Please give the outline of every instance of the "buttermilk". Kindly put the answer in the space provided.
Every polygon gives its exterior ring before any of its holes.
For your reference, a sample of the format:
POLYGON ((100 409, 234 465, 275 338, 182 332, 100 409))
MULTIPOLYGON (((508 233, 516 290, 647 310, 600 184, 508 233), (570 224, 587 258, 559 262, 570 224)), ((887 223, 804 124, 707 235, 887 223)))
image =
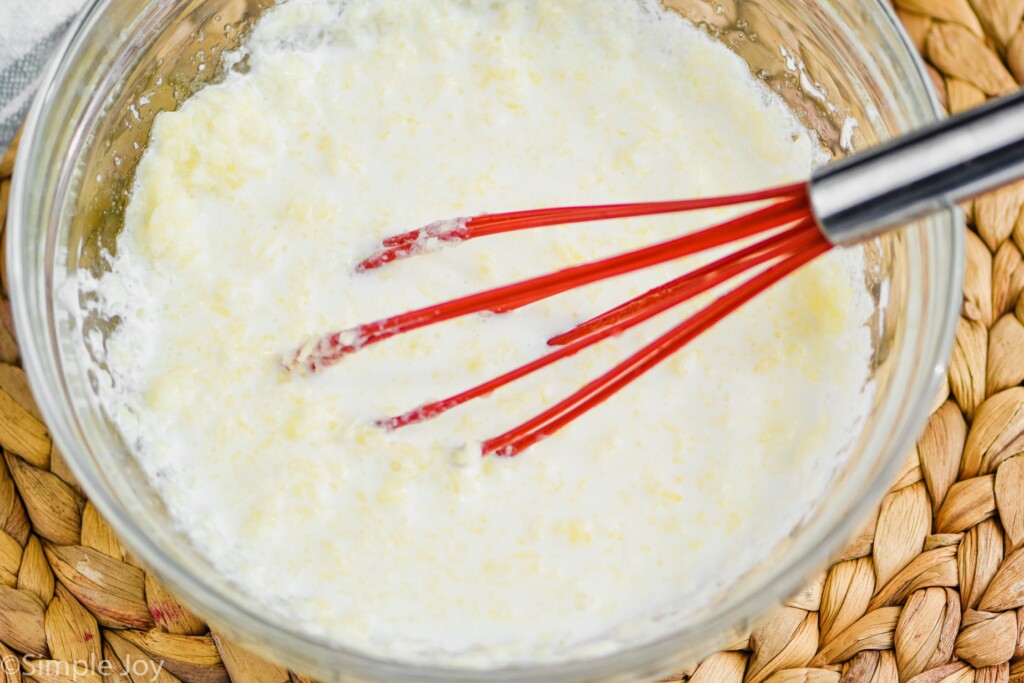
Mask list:
POLYGON ((779 544, 824 495, 869 409, 872 300, 865 289, 861 251, 833 252, 772 289, 582 419, 515 458, 472 457, 472 446, 534 416, 681 320, 688 310, 676 310, 438 419, 389 433, 373 422, 476 384, 547 352, 546 339, 696 265, 691 260, 587 287, 506 314, 465 318, 380 343, 313 377, 290 376, 278 367, 281 355, 309 337, 674 237, 730 215, 722 211, 551 228, 487 238, 362 274, 353 268, 383 237, 439 219, 532 207, 698 197, 758 189, 806 178, 819 155, 816 143, 780 99, 755 80, 741 59, 659 4, 634 0, 289 0, 265 13, 224 79, 157 119, 141 162, 111 271, 93 283, 102 314, 122 321, 107 343, 105 405, 183 529, 225 576, 280 621, 373 654, 405 660, 475 666, 557 660, 628 647, 681 625, 779 544))

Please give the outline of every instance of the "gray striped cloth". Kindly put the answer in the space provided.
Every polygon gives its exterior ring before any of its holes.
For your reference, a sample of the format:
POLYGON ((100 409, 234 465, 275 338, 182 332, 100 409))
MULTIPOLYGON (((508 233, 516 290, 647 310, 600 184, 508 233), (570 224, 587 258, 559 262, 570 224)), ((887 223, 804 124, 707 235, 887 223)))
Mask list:
POLYGON ((70 25, 74 15, 86 0, 0 0, 0 154, 9 145, 28 111, 42 71, 70 25))

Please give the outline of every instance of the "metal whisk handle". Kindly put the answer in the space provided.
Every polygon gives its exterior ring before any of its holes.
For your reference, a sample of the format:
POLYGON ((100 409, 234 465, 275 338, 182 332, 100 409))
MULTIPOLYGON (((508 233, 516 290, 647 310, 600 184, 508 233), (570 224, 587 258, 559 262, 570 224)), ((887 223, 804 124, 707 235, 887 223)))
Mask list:
POLYGON ((813 175, 810 188, 811 206, 823 231, 834 244, 851 244, 948 207, 954 203, 1024 178, 1024 89, 911 134, 897 138, 878 147, 825 166, 813 175))

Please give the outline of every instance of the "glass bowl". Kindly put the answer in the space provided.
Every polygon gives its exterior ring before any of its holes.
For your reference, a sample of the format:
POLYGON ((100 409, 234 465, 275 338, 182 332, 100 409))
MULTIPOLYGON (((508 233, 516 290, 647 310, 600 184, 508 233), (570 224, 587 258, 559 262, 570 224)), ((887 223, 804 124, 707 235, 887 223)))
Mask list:
MULTIPOLYGON (((485 671, 416 666, 373 658, 312 636, 267 611, 214 570, 177 528, 130 452, 95 401, 96 372, 83 354, 83 335, 103 333, 115 322, 88 318, 79 326, 69 309, 81 302, 72 273, 103 268, 102 252, 114 250, 133 174, 156 112, 173 109, 198 87, 219 78, 221 53, 236 46, 271 0, 93 0, 79 17, 44 76, 25 129, 12 190, 7 253, 15 323, 29 380, 55 441, 92 501, 131 551, 191 607, 238 642, 324 681, 589 681, 650 679, 736 641, 758 616, 790 594, 840 548, 883 495, 926 420, 951 348, 959 310, 964 246, 960 215, 954 208, 869 245, 869 287, 876 297, 874 378, 876 389, 872 412, 847 465, 835 473, 830 492, 778 548, 671 635, 590 659, 485 671)), ((837 156, 927 124, 941 115, 926 72, 885 0, 672 0, 667 3, 745 57, 755 74, 782 95, 819 137, 825 150, 837 156)))

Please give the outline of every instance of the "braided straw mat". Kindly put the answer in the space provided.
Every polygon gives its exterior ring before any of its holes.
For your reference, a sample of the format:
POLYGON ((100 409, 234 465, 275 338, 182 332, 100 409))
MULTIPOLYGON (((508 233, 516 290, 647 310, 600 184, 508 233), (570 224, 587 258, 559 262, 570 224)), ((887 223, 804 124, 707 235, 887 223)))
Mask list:
MULTIPOLYGON (((698 683, 889 683, 1024 683, 1024 385, 1024 187, 1022 183, 978 200, 968 207, 966 295, 948 379, 928 426, 874 518, 827 570, 741 642, 668 680, 698 683)), ((0 683, 31 679, 42 682, 301 683, 307 679, 262 660, 209 629, 132 559, 83 495, 47 434, 20 368, 5 297, 0 300, 0 438, 5 463, 0 468, 0 683)), ((897 9, 917 46, 927 58, 937 88, 951 112, 961 111, 1024 84, 1024 0, 896 0, 897 9)), ((5 220, 16 143, 0 160, 0 226, 5 220)))

